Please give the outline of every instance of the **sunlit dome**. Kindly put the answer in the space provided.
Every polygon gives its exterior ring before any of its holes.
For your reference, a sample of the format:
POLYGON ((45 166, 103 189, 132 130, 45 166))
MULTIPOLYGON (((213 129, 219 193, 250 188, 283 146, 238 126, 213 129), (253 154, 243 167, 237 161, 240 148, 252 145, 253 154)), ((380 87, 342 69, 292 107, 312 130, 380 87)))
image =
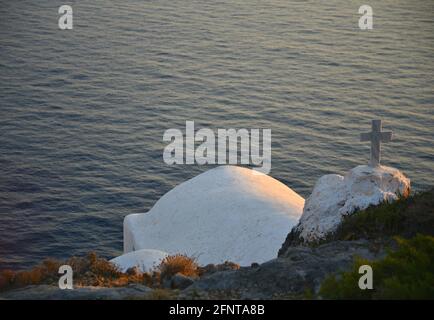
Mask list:
POLYGON ((250 169, 233 166, 221 166, 203 173, 179 185, 164 195, 148 213, 128 215, 124 221, 124 251, 128 252, 141 249, 157 249, 172 254, 179 253, 197 257, 200 264, 219 263, 229 260, 246 266, 254 262, 261 263, 276 257, 279 249, 290 230, 298 221, 303 209, 304 199, 285 185, 271 177, 250 169))

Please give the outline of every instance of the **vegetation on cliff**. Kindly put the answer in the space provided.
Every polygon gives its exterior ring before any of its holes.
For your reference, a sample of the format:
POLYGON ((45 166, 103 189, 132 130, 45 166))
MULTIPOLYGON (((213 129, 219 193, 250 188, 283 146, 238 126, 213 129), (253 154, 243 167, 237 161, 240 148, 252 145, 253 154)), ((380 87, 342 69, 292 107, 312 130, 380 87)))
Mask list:
POLYGON ((322 298, 331 299, 434 299, 434 237, 421 235, 417 235, 411 239, 396 238, 399 248, 395 251, 390 251, 384 259, 376 261, 371 261, 363 259, 356 259, 352 270, 328 277, 324 281, 321 287, 319 294, 322 298), (358 286, 358 281, 361 276, 358 271, 361 265, 368 265, 372 267, 373 273, 373 289, 369 289, 361 290, 358 286))
POLYGON ((319 296, 330 299, 434 299, 434 188, 429 190, 392 203, 385 203, 356 213, 345 218, 336 231, 327 238, 326 242, 341 240, 369 239, 373 245, 387 245, 391 248, 384 259, 376 261, 365 260, 356 258, 352 271, 338 273, 327 278, 323 283, 320 290, 319 296), (360 290, 358 286, 358 280, 361 276, 358 272, 360 265, 371 265, 374 275, 374 290, 360 290))

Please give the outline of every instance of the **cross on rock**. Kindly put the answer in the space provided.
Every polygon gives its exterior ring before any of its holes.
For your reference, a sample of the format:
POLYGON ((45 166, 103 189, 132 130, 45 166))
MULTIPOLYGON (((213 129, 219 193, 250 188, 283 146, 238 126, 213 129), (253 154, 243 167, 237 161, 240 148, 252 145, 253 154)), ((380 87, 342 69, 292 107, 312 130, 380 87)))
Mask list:
POLYGON ((368 133, 362 133, 360 137, 361 141, 371 141, 370 166, 375 167, 380 165, 381 149, 381 142, 390 142, 392 139, 392 132, 382 132, 382 125, 381 120, 372 120, 372 131, 368 133))

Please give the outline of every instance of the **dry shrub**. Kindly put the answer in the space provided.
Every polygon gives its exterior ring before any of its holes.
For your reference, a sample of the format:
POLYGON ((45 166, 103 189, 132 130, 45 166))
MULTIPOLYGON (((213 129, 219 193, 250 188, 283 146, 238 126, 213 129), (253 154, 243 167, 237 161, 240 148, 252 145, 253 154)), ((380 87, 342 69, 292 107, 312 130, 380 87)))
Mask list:
MULTIPOLYGON (((170 278, 179 273, 185 276, 196 278, 204 273, 198 265, 195 258, 180 254, 172 255, 165 258, 158 267, 151 272, 142 273, 137 269, 130 269, 126 272, 122 272, 114 265, 105 259, 100 257, 96 253, 92 252, 83 257, 73 257, 65 261, 61 261, 50 259, 45 260, 39 265, 29 270, 16 272, 9 270, 0 271, 0 291, 8 290, 31 285, 45 284, 57 286, 59 278, 58 270, 61 265, 70 265, 73 271, 73 276, 74 286, 94 286, 113 287, 126 286, 129 284, 143 284, 152 288, 160 288, 164 280, 170 278)), ((235 267, 226 263, 223 269, 235 267)), ((216 271, 221 270, 220 266, 216 266, 216 271)), ((165 293, 161 291, 162 296, 165 293)), ((157 291, 156 295, 160 295, 157 291)))
POLYGON ((0 291, 4 290, 10 287, 13 283, 14 282, 16 273, 14 271, 10 270, 4 270, 0 272, 0 291))
POLYGON ((160 278, 162 279, 169 278, 173 276, 178 273, 180 273, 185 276, 194 277, 199 277, 198 270, 198 265, 195 258, 192 258, 182 254, 177 254, 175 255, 171 255, 166 257, 161 263, 158 267, 161 273, 160 278))
POLYGON ((225 261, 224 263, 215 265, 216 264, 209 264, 204 266, 200 266, 198 269, 198 273, 200 277, 201 277, 207 274, 211 274, 216 272, 225 271, 237 270, 240 269, 240 265, 232 262, 230 261, 225 261))
POLYGON ((40 267, 36 267, 30 271, 25 271, 16 273, 15 282, 18 286, 23 286, 36 284, 40 283, 43 278, 43 273, 40 267))
POLYGON ((0 271, 0 291, 23 287, 29 285, 45 284, 52 285, 57 285, 60 276, 58 272, 60 265, 70 265, 74 273, 73 276, 74 286, 102 286, 106 287, 119 286, 125 286, 131 283, 139 283, 151 286, 153 282, 151 274, 138 272, 130 273, 123 273, 114 265, 105 259, 98 257, 96 253, 92 252, 85 257, 73 257, 63 262, 51 259, 47 259, 37 266, 29 270, 16 272, 11 270, 6 270, 0 271))
POLYGON ((117 267, 105 259, 98 257, 96 253, 90 252, 85 258, 72 257, 65 263, 71 266, 74 271, 74 284, 81 286, 102 286, 107 287, 120 286, 124 286, 131 283, 143 283, 146 277, 143 273, 139 273, 129 274, 121 272, 117 267))
POLYGON ((44 283, 50 284, 57 281, 58 277, 57 273, 61 263, 55 260, 47 259, 41 264, 28 271, 20 271, 16 272, 11 270, 4 270, 0 272, 0 291, 5 290, 16 287, 20 287, 37 284, 44 283))
POLYGON ((74 271, 74 278, 79 285, 108 286, 112 286, 114 281, 118 281, 124 274, 114 265, 105 259, 98 257, 96 253, 91 252, 84 258, 73 258, 66 262, 71 266, 74 271))

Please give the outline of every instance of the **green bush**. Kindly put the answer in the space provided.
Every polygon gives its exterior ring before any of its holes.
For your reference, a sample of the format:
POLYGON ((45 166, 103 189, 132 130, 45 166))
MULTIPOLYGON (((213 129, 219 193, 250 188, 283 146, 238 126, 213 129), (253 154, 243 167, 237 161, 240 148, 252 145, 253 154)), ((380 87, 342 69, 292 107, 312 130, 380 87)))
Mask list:
POLYGON ((333 275, 325 279, 320 289, 319 295, 323 298, 328 299, 434 299, 434 236, 418 235, 413 238, 408 240, 401 238, 395 238, 398 244, 398 249, 395 251, 390 251, 386 257, 382 260, 372 262, 367 260, 360 259, 356 259, 352 270, 337 275, 333 275), (373 270, 373 290, 361 290, 358 286, 359 279, 362 275, 358 273, 359 267, 365 264, 370 265, 373 270))

